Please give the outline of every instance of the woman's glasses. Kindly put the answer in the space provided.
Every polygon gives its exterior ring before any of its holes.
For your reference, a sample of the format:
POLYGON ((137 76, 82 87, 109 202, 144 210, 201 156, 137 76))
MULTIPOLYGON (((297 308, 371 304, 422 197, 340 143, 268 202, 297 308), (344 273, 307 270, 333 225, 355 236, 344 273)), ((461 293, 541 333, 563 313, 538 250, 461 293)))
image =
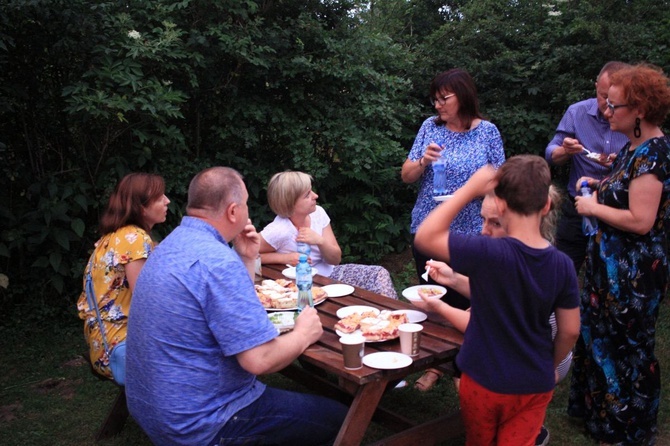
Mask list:
POLYGON ((449 98, 455 96, 454 92, 453 94, 449 94, 442 97, 435 98, 431 97, 430 100, 432 106, 435 106, 436 102, 438 105, 443 106, 449 98))
POLYGON ((626 107, 629 105, 627 104, 621 104, 615 105, 610 102, 609 99, 606 99, 606 105, 609 111, 613 114, 617 108, 626 107))

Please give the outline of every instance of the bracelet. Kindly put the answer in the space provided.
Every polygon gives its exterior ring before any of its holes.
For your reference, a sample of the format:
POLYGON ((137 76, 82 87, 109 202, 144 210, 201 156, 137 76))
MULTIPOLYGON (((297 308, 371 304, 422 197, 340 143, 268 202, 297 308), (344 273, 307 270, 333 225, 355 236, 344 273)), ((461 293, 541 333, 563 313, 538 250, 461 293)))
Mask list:
POLYGON ((422 156, 419 160, 419 163, 420 167, 424 168, 422 167, 424 167, 423 162, 423 158, 422 156))

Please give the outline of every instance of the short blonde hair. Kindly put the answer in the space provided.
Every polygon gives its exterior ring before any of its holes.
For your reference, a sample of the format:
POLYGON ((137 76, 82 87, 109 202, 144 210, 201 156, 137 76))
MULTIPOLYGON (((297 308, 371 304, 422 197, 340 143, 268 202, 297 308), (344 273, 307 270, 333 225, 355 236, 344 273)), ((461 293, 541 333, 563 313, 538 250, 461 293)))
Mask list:
POLYGON ((268 203, 273 212, 279 216, 288 218, 292 215, 295 204, 299 198, 312 189, 312 177, 306 173, 294 171, 285 171, 275 174, 270 180, 268 186, 267 195, 268 203))

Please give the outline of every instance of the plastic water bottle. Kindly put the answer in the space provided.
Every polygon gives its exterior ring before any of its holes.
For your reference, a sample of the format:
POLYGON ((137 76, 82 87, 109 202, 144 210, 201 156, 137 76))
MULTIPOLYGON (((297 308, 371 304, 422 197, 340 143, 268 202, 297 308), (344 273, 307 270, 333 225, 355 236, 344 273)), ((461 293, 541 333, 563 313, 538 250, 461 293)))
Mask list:
POLYGON ((298 299, 297 303, 298 311, 300 311, 307 306, 312 307, 314 306, 313 301, 311 287, 312 289, 312 274, 311 267, 307 261, 307 257, 305 254, 301 254, 299 258, 299 262, 296 268, 296 282, 298 289, 298 299))
MULTIPOLYGON (((598 229, 598 223, 596 218, 592 216, 583 216, 582 227, 583 233, 587 236, 591 236, 596 234, 598 229)), ((593 195, 587 181, 583 181, 581 184, 581 195, 584 197, 589 197, 593 195)))
POLYGON ((432 163, 433 173, 433 194, 436 196, 446 195, 447 191, 446 159, 441 155, 437 160, 432 163))
POLYGON ((310 244, 303 242, 297 242, 297 252, 300 254, 305 254, 309 259, 309 257, 311 253, 311 248, 310 244))

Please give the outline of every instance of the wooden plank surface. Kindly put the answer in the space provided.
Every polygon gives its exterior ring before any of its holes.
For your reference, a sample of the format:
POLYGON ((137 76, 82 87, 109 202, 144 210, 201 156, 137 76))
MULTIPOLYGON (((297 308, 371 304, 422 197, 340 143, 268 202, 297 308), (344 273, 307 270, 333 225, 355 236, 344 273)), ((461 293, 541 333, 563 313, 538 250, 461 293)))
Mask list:
MULTIPOLYGON (((427 320, 420 323, 423 327, 420 353, 412 358, 412 364, 401 369, 381 370, 364 366, 358 370, 346 370, 343 366, 342 350, 334 326, 339 319, 336 314, 340 308, 353 305, 367 305, 383 310, 417 309, 410 304, 355 287, 351 295, 335 298, 330 297, 316 307, 324 329, 323 336, 299 357, 300 367, 295 364, 281 373, 318 392, 344 402, 350 402, 350 409, 336 440, 335 445, 359 445, 373 416, 387 420, 399 420, 394 429, 401 431, 377 444, 409 445, 419 437, 427 445, 446 438, 461 435, 463 431, 458 414, 427 421, 417 426, 411 426, 411 422, 398 415, 379 407, 379 403, 389 383, 394 383, 414 373, 443 364, 452 363, 463 341, 462 333, 439 321, 427 320), (326 379, 327 373, 337 376, 337 385, 326 379)), ((365 344, 365 354, 384 351, 400 352, 399 339, 365 344)), ((281 271, 286 267, 282 265, 269 265, 263 264, 263 277, 271 279, 283 278, 281 271)), ((338 282, 317 274, 312 281, 315 285, 322 286, 338 282)))

